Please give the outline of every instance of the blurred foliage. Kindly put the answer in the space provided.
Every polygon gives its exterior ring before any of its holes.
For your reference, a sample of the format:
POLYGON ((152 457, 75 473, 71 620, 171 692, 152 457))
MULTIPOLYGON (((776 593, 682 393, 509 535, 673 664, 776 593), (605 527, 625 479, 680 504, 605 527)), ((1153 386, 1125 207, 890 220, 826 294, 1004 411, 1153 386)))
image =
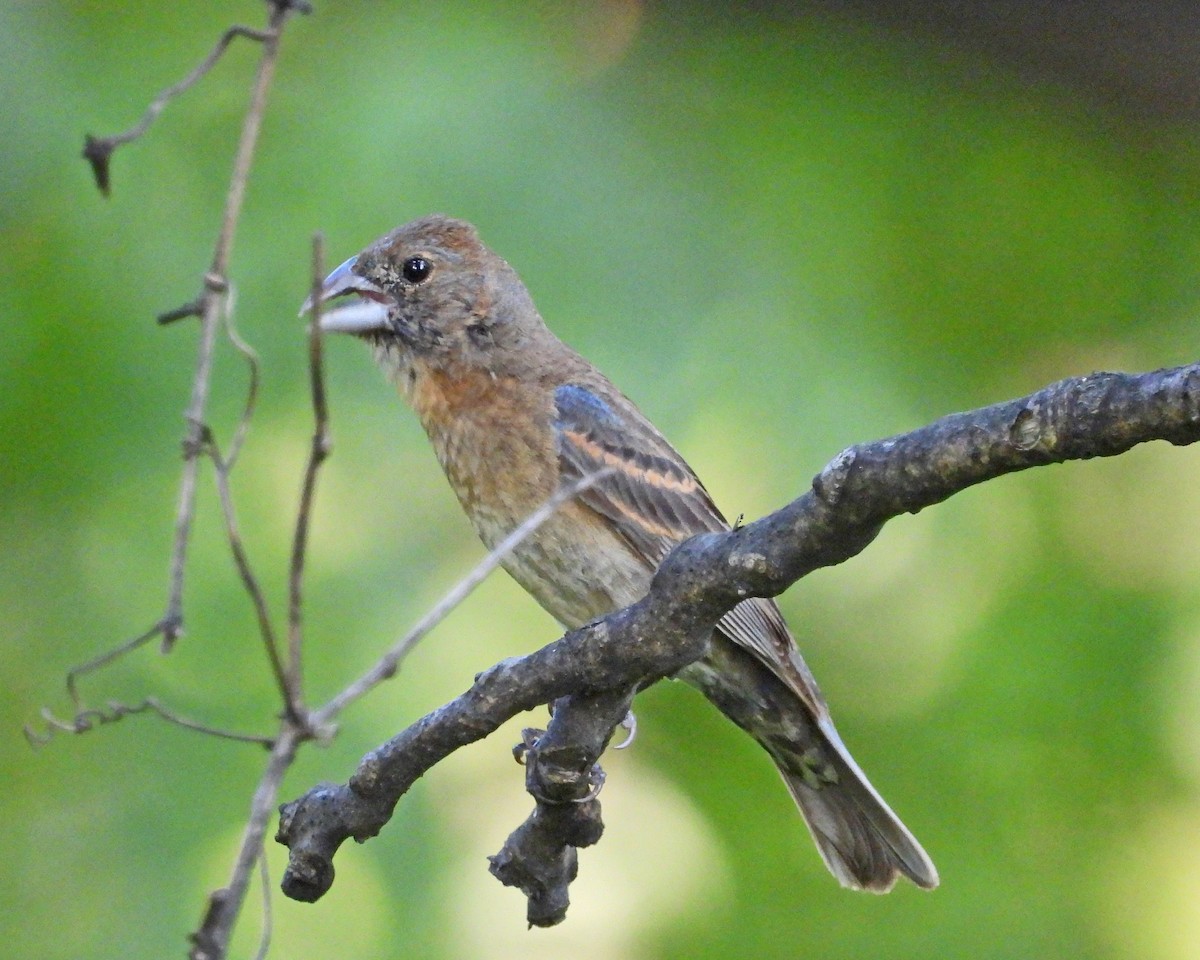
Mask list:
MULTIPOLYGON (((622 384, 687 455, 730 515, 758 516, 792 498, 839 448, 1097 368, 1139 369, 1185 362, 1200 353, 1200 160, 1191 131, 1127 126, 1064 89, 1020 83, 999 67, 839 19, 612 3, 324 4, 289 28, 233 260, 240 328, 264 358, 264 399, 234 484, 251 553, 281 611, 287 543, 309 427, 301 322, 312 231, 324 229, 334 262, 401 222, 434 209, 469 218, 522 273, 552 326, 622 384)), ((1200 818, 1200 517, 1199 452, 1154 446, 1113 460, 1051 468, 985 485, 920 516, 895 521, 862 557, 800 583, 783 601, 855 755, 939 863, 942 889, 876 898, 841 891, 826 874, 765 755, 688 690, 666 683, 642 696, 638 746, 609 761, 605 842, 584 854, 569 921, 552 931, 524 931, 522 898, 489 880, 485 860, 529 806, 507 754, 515 729, 459 753, 417 786, 380 839, 341 852, 334 891, 314 907, 275 898, 275 957, 761 957, 1180 958, 1196 956, 1200 818)), ((0 172, 0 272, 9 316, 0 343, 0 565, 3 805, 0 935, 10 956, 43 960, 181 956, 208 891, 224 883, 263 755, 138 718, 31 753, 17 731, 45 703, 62 712, 65 669, 143 628, 160 614, 194 337, 187 323, 158 329, 151 317, 194 296, 208 259, 257 50, 245 44, 113 163, 114 197, 100 198, 78 153, 84 136, 128 127, 153 95, 192 67, 230 21, 261 22, 256 2, 94 4, 62 1, 0 4, 0 93, 11 121, 0 172)), ((336 453, 322 478, 309 583, 309 689, 314 700, 338 688, 460 575, 480 552, 417 428, 355 342, 328 344, 336 453)), ((181 711, 225 725, 267 731, 276 708, 262 654, 206 488, 188 582, 187 635, 169 659, 147 650, 86 686, 97 701, 155 694, 181 711)), ((308 750, 286 783, 285 800, 320 779, 343 779, 363 751, 463 688, 478 669, 556 637, 555 624, 499 576, 454 615, 375 699, 353 712, 330 750, 308 750)), ((235 354, 221 351, 212 423, 228 439, 246 378, 235 354)), ((253 953, 258 908, 249 905, 234 955, 253 953)), ((271 845, 273 883, 284 853, 271 845)))

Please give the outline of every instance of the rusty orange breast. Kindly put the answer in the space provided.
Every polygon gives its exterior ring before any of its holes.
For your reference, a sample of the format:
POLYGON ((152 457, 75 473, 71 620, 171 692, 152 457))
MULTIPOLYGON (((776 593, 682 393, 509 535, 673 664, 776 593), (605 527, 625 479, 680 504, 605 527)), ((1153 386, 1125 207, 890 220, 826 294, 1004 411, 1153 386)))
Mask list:
POLYGON ((485 542, 494 542, 547 499, 557 487, 559 475, 552 425, 553 409, 552 395, 512 377, 496 376, 479 368, 462 367, 414 369, 411 384, 406 391, 455 493, 485 542))

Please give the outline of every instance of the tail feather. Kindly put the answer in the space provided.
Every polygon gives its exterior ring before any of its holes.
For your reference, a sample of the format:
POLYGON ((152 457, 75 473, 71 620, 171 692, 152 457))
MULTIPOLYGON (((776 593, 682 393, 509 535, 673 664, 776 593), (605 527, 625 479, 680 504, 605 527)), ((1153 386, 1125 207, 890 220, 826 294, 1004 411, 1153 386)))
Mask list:
POLYGON ((752 736, 775 761, 830 871, 846 887, 882 893, 890 890, 901 875, 927 890, 938 886, 938 872, 921 846, 874 789, 841 740, 816 685, 779 618, 777 627, 787 644, 787 658, 771 661, 726 639, 722 629, 717 632, 706 657, 680 671, 678 677, 695 686, 731 720, 752 736))
POLYGON ((933 889, 939 883, 938 871, 922 847, 871 785, 842 742, 829 721, 818 724, 829 750, 821 751, 823 763, 818 771, 802 758, 782 757, 772 750, 788 790, 796 802, 829 870, 843 886, 879 893, 888 892, 902 874, 923 889, 933 889))

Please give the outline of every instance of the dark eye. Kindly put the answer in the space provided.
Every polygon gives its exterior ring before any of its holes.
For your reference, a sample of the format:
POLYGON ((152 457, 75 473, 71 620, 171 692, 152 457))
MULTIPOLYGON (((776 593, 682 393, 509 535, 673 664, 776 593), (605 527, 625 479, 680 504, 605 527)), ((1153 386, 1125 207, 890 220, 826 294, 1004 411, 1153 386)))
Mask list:
POLYGON ((413 256, 403 261, 401 272, 404 280, 410 283, 419 283, 425 280, 432 270, 432 266, 428 260, 420 256, 413 256))

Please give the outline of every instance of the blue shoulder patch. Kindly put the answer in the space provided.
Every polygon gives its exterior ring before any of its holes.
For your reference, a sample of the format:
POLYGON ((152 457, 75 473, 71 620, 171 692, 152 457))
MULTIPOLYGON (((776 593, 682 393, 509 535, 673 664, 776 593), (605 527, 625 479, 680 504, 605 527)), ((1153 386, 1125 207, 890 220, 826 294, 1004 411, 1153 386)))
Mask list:
POLYGON ((559 423, 577 423, 598 422, 610 425, 621 424, 620 418, 604 400, 585 388, 576 384, 566 384, 555 389, 555 402, 559 423))

